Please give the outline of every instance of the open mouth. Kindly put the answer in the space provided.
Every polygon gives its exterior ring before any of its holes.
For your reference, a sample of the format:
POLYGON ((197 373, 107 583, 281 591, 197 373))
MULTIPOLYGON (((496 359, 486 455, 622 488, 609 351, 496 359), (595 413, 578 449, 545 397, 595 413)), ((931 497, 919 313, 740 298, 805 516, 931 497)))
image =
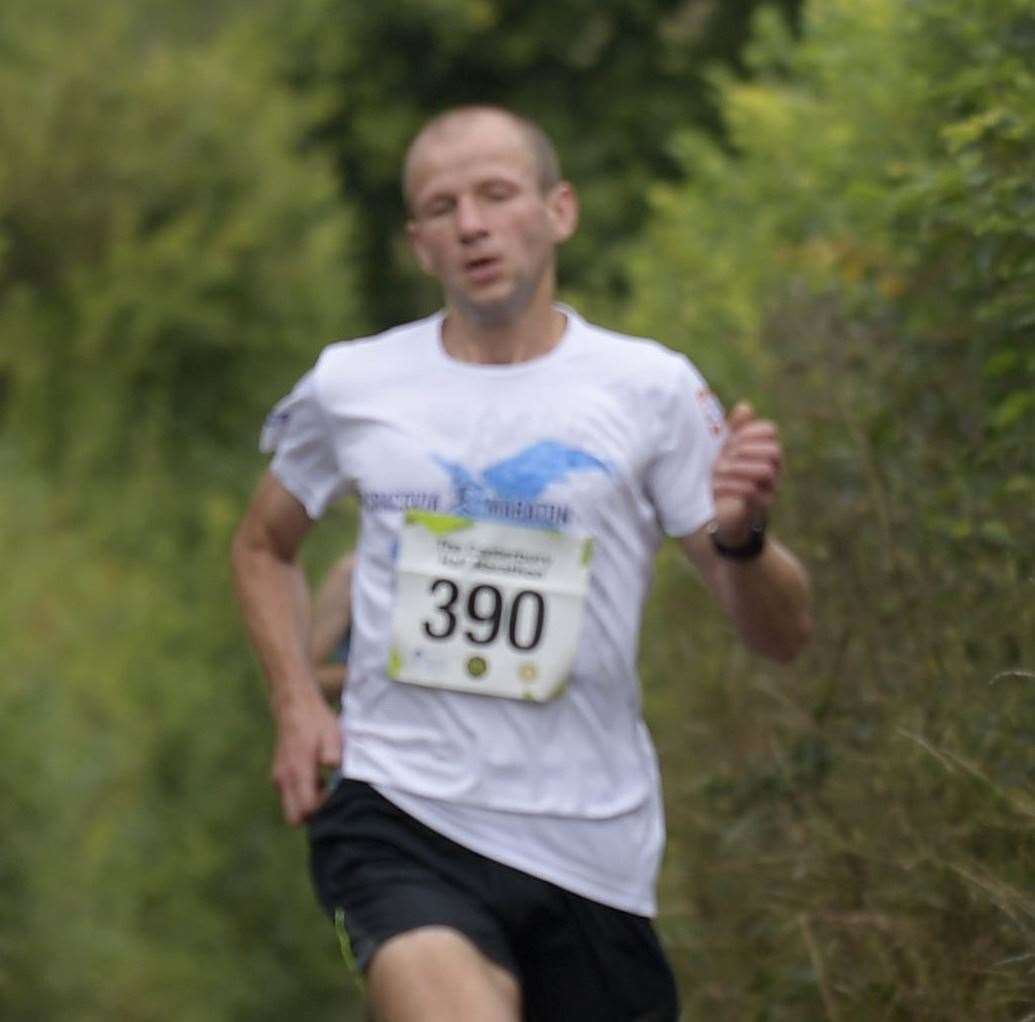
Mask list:
POLYGON ((493 278, 498 274, 500 267, 500 261, 498 257, 492 256, 483 256, 465 262, 464 267, 465 273, 476 281, 484 281, 493 278))

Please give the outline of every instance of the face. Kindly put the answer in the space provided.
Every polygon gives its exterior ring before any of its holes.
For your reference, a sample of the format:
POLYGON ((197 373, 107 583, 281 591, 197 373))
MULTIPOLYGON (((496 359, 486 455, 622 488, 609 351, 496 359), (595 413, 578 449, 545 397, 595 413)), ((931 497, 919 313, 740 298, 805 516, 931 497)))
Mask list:
POLYGON ((413 216, 408 225, 409 238, 422 267, 442 283, 449 308, 483 325, 503 324, 516 318, 540 295, 552 300, 556 246, 574 232, 578 210, 572 188, 564 182, 543 194, 533 155, 519 127, 503 116, 482 113, 445 123, 418 140, 408 167, 407 190, 413 216))

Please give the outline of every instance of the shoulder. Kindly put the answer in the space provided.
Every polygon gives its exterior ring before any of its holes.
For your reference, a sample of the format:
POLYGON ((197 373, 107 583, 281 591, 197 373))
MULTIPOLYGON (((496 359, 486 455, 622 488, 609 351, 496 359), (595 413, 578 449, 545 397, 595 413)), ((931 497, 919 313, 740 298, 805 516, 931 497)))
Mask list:
POLYGON ((689 386, 697 387, 706 386, 702 376, 687 355, 651 338, 622 333, 578 318, 577 322, 583 336, 582 354, 594 367, 596 371, 618 380, 624 380, 633 386, 646 388, 652 392, 677 393, 689 386))
POLYGON ((436 315, 395 327, 377 334, 332 343, 322 350, 314 370, 318 376, 327 376, 344 370, 352 372, 383 367, 398 372, 401 358, 412 359, 432 348, 437 339, 440 316, 436 315))
POLYGON ((424 372, 437 338, 439 316, 433 316, 374 335, 333 343, 324 348, 312 368, 299 379, 290 393, 277 404, 267 417, 260 439, 260 449, 266 452, 274 450, 289 431, 304 426, 314 429, 322 428, 327 413, 361 394, 374 392, 388 380, 398 380, 400 374, 424 372))
POLYGON ((423 373, 433 356, 438 335, 440 316, 436 315, 396 327, 377 334, 332 343, 322 350, 311 373, 315 392, 321 400, 333 400, 357 389, 365 391, 387 380, 398 381, 402 375, 423 373))
POLYGON ((715 436, 722 435, 724 416, 722 407, 706 380, 688 356, 654 339, 622 333, 581 320, 580 327, 583 331, 582 355, 584 362, 582 376, 594 378, 613 394, 621 395, 625 406, 644 421, 651 421, 664 433, 676 422, 690 423, 693 428, 715 436))

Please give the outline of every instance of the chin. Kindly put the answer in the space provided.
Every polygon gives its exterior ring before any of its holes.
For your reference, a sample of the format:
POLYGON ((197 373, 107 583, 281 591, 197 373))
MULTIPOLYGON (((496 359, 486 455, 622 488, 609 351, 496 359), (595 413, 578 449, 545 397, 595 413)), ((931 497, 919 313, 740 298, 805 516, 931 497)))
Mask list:
POLYGON ((465 317, 485 327, 498 327, 513 321, 526 311, 534 298, 535 288, 518 286, 507 289, 493 297, 488 296, 478 297, 468 294, 459 295, 454 297, 453 303, 465 317))

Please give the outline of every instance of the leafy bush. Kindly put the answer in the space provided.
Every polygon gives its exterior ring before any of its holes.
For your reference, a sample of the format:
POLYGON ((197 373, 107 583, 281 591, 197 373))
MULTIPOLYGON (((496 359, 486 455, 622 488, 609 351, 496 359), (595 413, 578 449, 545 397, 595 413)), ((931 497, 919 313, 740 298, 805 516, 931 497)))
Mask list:
POLYGON ((133 5, 52 3, 4 6, 0 20, 0 417, 0 543, 6 580, 0 598, 0 832, 4 834, 0 865, 0 1016, 23 1019, 211 1020, 343 1017, 345 981, 333 933, 307 890, 301 837, 284 827, 268 786, 269 717, 231 598, 227 562, 230 532, 260 463, 254 443, 264 411, 328 340, 357 330, 347 261, 350 226, 329 167, 299 151, 298 133, 311 111, 277 83, 263 38, 225 23, 205 41, 165 37, 133 5))
POLYGON ((89 14, 78 11, 79 35, 71 48, 53 11, 0 22, 0 38, 8 55, 0 67, 0 144, 5 154, 0 176, 0 330, 6 341, 0 360, 7 421, 48 465, 92 480, 171 470, 196 478, 223 475, 211 462, 215 453, 237 448, 279 390, 329 340, 356 323, 345 256, 350 231, 329 167, 297 151, 309 108, 276 84, 271 58, 253 32, 225 31, 204 46, 178 47, 148 36, 123 5, 105 5, 89 14))
POLYGON ((682 344, 730 400, 746 391, 783 426, 791 466, 777 525, 814 569, 820 634, 799 669, 778 672, 729 649, 707 628, 687 639, 673 623, 708 614, 674 563, 665 563, 644 642, 651 704, 668 773, 671 838, 664 923, 679 963, 691 1017, 782 1019, 1020 1019, 1035 1000, 1030 951, 1035 933, 1035 839, 1030 738, 1035 722, 1032 583, 1034 238, 1035 234, 1035 8, 1026 0, 973 4, 944 0, 817 0, 807 11, 804 41, 796 48, 773 18, 761 22, 751 56, 753 79, 716 78, 731 133, 728 150, 692 132, 676 140, 687 183, 655 189, 652 225, 632 253, 636 279, 626 325, 682 344))

